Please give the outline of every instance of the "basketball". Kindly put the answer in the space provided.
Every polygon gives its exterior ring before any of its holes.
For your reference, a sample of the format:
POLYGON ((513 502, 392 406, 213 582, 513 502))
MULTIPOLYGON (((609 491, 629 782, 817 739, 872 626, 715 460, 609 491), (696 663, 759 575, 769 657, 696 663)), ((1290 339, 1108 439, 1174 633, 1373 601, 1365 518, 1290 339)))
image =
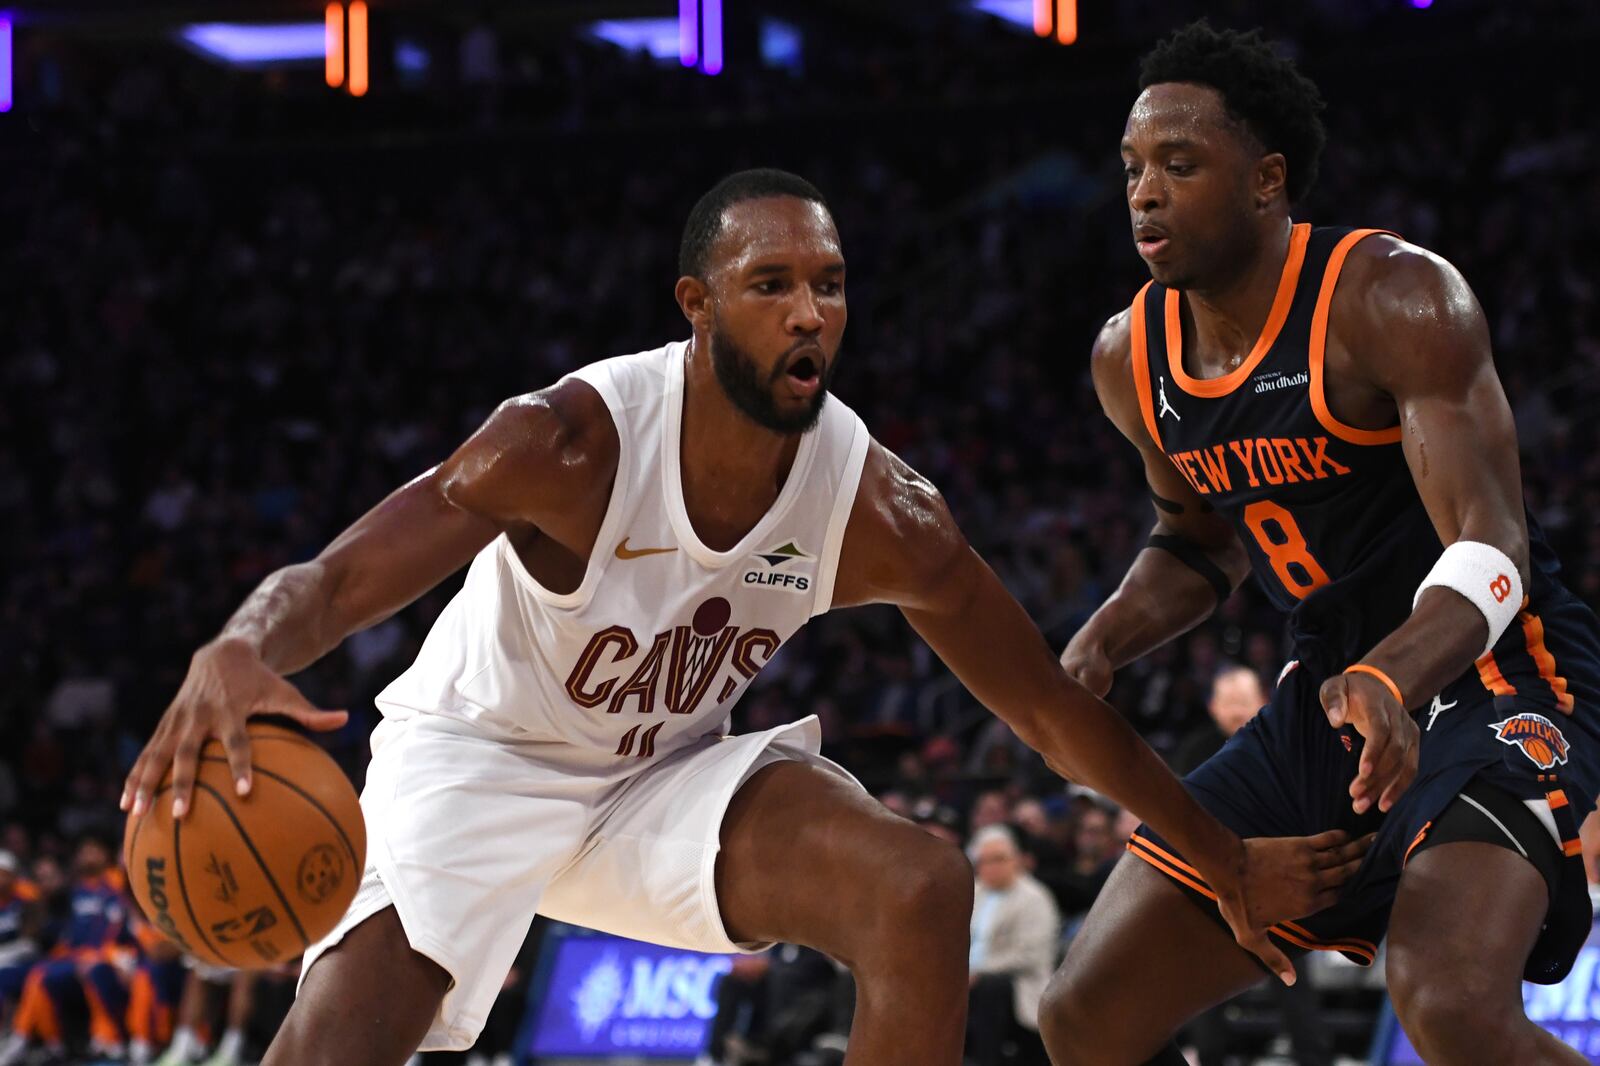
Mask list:
POLYGON ((146 814, 126 824, 124 854, 131 890, 148 919, 187 954, 213 964, 241 969, 263 969, 293 959, 334 928, 355 895, 365 860, 365 828, 356 793, 341 769, 320 747, 289 729, 253 720, 248 727, 252 748, 252 787, 248 796, 238 797, 221 742, 213 737, 202 749, 189 812, 177 823, 172 817, 170 771, 146 814))

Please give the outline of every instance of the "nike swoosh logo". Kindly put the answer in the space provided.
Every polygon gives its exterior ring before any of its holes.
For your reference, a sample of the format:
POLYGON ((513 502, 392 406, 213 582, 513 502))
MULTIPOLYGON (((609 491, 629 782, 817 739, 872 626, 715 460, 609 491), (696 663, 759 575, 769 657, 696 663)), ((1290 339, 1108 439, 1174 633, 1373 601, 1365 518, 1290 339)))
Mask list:
POLYGON ((676 547, 633 549, 628 548, 628 537, 616 547, 615 554, 618 559, 625 560, 630 560, 652 555, 669 553, 677 551, 676 547))

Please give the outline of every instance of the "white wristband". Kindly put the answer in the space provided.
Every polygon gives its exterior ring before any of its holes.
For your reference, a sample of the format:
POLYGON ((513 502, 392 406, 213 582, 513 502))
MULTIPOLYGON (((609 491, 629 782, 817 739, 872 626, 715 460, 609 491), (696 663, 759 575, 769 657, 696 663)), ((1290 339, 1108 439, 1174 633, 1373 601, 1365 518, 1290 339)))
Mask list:
POLYGON ((1523 590, 1519 573, 1513 561, 1503 552, 1492 545, 1470 541, 1459 541, 1448 546, 1418 589, 1413 601, 1413 607, 1429 587, 1440 586, 1451 588, 1472 602, 1482 613, 1488 625, 1488 638, 1482 654, 1489 652, 1520 611, 1523 601, 1523 590))

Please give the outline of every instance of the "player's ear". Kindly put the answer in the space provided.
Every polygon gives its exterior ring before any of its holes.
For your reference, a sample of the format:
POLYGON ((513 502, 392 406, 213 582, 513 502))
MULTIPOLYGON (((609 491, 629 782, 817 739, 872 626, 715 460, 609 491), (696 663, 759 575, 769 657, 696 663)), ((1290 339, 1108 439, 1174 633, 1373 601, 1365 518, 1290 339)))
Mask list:
POLYGON ((1264 210, 1271 206, 1279 194, 1286 194, 1287 166, 1285 157, 1280 153, 1271 153, 1262 157, 1258 162, 1255 174, 1255 199, 1258 210, 1264 210))
POLYGON ((709 330, 711 322, 711 295, 708 285, 701 279, 691 275, 683 275, 678 281, 675 287, 675 298, 687 320, 698 330, 703 328, 709 330))

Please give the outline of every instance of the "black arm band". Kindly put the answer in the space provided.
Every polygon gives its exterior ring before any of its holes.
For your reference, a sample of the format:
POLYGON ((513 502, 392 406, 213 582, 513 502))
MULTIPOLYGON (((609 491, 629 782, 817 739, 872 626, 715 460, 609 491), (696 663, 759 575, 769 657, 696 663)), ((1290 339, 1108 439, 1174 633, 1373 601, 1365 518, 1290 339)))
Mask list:
POLYGON ((1168 552, 1207 581, 1212 587, 1219 605, 1228 599, 1232 592, 1232 586, 1225 574, 1198 545, 1180 536, 1168 534, 1154 534, 1149 538, 1148 546, 1168 552))

